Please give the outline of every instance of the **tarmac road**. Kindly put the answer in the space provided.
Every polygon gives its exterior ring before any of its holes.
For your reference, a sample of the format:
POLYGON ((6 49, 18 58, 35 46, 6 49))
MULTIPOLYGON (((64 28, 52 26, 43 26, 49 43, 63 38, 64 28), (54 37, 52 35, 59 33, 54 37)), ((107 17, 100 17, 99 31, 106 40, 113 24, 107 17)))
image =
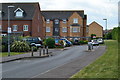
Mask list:
MULTIPOLYGON (((5 78, 31 78, 40 77, 40 75, 42 75, 46 73, 52 71, 50 70, 58 69, 56 68, 61 67, 65 65, 66 64, 68 64, 75 61, 81 57, 82 59, 83 54, 89 53, 84 51, 88 50, 87 49, 87 45, 82 45, 84 46, 74 46, 70 48, 67 50, 62 51, 57 54, 59 55, 55 55, 50 57, 42 58, 38 58, 26 59, 14 61, 5 63, 2 63, 2 77, 5 78)), ((95 49, 99 48, 97 47, 93 48, 95 49)), ((90 63, 92 62, 87 62, 90 63)), ((85 56, 84 57, 85 59, 85 56)), ((83 62, 84 64, 84 61, 83 62)))

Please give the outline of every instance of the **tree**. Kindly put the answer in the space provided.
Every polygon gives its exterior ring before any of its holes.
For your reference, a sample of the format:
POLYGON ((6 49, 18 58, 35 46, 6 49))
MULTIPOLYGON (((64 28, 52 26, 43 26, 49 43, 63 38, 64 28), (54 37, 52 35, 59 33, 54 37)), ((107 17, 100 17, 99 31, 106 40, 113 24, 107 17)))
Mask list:
POLYGON ((106 37, 104 38, 111 39, 112 39, 112 32, 110 32, 104 36, 106 37))

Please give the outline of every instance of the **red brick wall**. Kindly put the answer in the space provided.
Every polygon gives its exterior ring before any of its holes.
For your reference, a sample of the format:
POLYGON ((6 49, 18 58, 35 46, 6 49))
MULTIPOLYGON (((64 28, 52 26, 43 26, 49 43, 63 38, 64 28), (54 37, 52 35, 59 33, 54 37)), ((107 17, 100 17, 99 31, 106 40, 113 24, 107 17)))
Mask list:
POLYGON ((40 9, 39 5, 36 5, 36 8, 34 16, 32 22, 32 36, 37 37, 39 37, 44 38, 45 36, 45 31, 43 25, 43 21, 40 9))
MULTIPOLYGON (((21 20, 17 21, 17 20, 12 21, 14 20, 10 21, 10 26, 12 30, 12 32, 23 32, 24 34, 24 36, 30 36, 31 26, 32 28, 31 20, 22 21, 24 20, 20 21, 21 20), (23 31, 23 25, 28 25, 28 31, 23 31), (13 27, 11 26, 16 25, 18 26, 18 31, 13 31, 13 27)), ((2 29, 3 31, 7 31, 8 26, 8 22, 9 21, 6 20, 2 21, 2 29)))

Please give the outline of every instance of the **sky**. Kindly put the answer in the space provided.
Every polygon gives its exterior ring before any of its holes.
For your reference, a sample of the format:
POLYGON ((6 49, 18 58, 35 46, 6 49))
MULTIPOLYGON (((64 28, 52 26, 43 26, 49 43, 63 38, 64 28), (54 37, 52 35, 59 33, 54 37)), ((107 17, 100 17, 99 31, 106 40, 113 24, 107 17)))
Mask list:
POLYGON ((106 29, 105 22, 103 19, 107 19, 107 29, 111 29, 118 26, 118 3, 120 0, 0 0, 0 2, 39 2, 41 10, 84 10, 84 13, 87 14, 87 25, 88 25, 94 21, 98 22, 102 27, 103 25, 103 29, 106 29))

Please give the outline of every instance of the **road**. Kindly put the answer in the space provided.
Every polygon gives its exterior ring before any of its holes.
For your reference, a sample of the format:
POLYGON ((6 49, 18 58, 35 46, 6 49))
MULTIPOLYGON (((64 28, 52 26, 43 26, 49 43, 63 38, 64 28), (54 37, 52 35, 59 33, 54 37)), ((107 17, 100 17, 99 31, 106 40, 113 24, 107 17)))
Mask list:
POLYGON ((57 54, 59 55, 50 56, 52 57, 41 58, 27 59, 14 61, 5 63, 2 64, 2 77, 5 78, 33 78, 38 75, 42 75, 43 74, 47 72, 45 71, 49 71, 61 66, 75 60, 75 59, 80 57, 81 56, 85 53, 85 50, 87 50, 87 46, 85 45, 83 46, 74 46, 67 50, 62 51, 57 54))

